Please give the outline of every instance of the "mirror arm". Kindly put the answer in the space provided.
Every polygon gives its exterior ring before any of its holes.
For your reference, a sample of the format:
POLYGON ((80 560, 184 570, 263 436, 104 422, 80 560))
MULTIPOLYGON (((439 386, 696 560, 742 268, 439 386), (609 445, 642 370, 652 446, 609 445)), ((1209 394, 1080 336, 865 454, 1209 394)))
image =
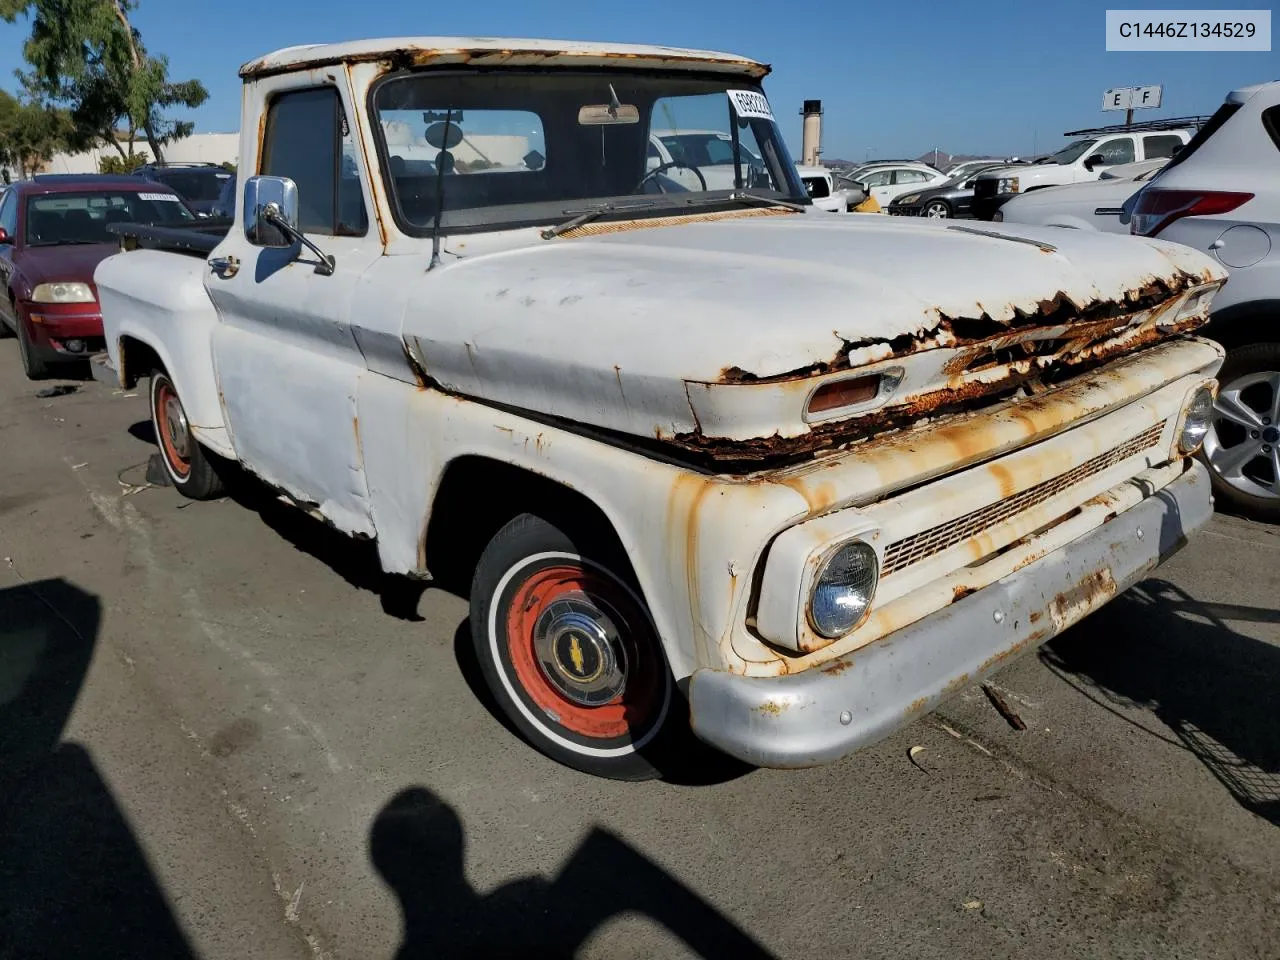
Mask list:
POLYGON ((336 265, 336 258, 323 252, 300 231, 284 218, 277 204, 273 202, 268 204, 263 208, 262 215, 263 219, 275 226, 295 241, 301 244, 316 255, 319 261, 316 266, 316 273, 325 276, 333 275, 336 265))

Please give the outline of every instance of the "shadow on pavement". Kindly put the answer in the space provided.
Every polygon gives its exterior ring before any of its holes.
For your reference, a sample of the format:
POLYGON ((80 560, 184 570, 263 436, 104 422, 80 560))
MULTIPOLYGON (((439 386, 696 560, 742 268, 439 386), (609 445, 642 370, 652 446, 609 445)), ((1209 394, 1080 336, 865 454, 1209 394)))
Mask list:
POLYGON ((311 556, 328 566, 350 585, 378 595, 384 612, 395 618, 419 623, 424 619, 418 612, 418 605, 426 587, 425 583, 386 573, 382 570, 374 540, 353 538, 325 524, 292 505, 282 502, 274 491, 246 472, 234 472, 225 477, 227 494, 239 505, 257 513, 267 526, 301 552, 311 556))
POLYGON ((1280 609, 1202 603, 1168 581, 1153 579, 1137 585, 1087 621, 1090 626, 1065 633, 1041 651, 1041 660, 1068 678, 1096 690, 1103 706, 1148 708, 1217 777, 1243 807, 1280 826, 1280 725, 1277 721, 1276 696, 1280 686, 1280 647, 1242 635, 1225 621, 1280 623, 1280 609))
POLYGON ((61 741, 65 724, 75 704, 91 659, 102 612, 97 598, 61 580, 49 580, 0 590, 0 958, 62 958, 191 957, 191 952, 131 830, 85 748, 61 741))
POLYGON ((698 956, 747 960, 772 957, 769 952, 689 888, 619 838, 596 827, 552 879, 536 876, 516 879, 485 895, 473 889, 465 877, 465 834, 455 810, 424 787, 404 789, 377 815, 369 836, 372 864, 401 901, 405 935, 396 960, 517 957, 571 957, 606 921, 629 914, 641 915, 663 926, 698 956))

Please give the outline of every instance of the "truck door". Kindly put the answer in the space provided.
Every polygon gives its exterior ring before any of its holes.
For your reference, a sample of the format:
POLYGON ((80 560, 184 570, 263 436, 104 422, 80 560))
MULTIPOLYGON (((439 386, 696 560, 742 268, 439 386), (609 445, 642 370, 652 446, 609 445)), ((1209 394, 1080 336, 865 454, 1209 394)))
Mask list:
POLYGON ((361 452, 356 405, 357 381, 367 367, 348 323, 358 279, 381 254, 381 243, 369 225, 368 175, 346 118, 355 115, 344 102, 345 92, 315 70, 256 81, 250 91, 267 113, 254 155, 242 156, 241 182, 254 173, 291 178, 298 186, 300 231, 336 261, 331 276, 317 272, 317 257, 298 246, 285 249, 254 246, 245 235, 242 209, 229 235, 210 257, 205 286, 221 317, 213 337, 214 360, 224 411, 237 456, 253 473, 315 508, 338 527, 351 533, 373 534, 361 452))

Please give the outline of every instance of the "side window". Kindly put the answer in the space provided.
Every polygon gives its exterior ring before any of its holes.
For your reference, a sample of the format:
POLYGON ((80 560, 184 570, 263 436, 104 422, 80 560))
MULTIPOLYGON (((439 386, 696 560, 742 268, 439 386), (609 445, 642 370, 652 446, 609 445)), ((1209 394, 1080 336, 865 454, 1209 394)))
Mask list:
POLYGON ((291 178, 298 187, 300 228, 306 233, 335 236, 363 236, 367 231, 368 223, 355 156, 355 145, 336 88, 325 87, 281 94, 272 101, 267 116, 260 167, 260 174, 291 178))
POLYGON ((1172 157, 1175 149, 1182 144, 1181 138, 1175 135, 1148 135, 1143 138, 1144 152, 1145 159, 1152 159, 1172 157))
POLYGON ((896 172, 895 179, 895 184, 923 183, 928 179, 927 175, 920 171, 916 170, 903 169, 896 172))
POLYGON ((18 204, 13 191, 6 191, 7 195, 0 199, 0 227, 4 228, 11 238, 16 237, 17 231, 17 220, 18 204))
POLYGON ((1134 162, 1135 156, 1134 142, 1132 137, 1122 137, 1107 141, 1086 155, 1091 156, 1099 153, 1103 158, 1103 165, 1109 166, 1134 162))
POLYGON ((860 178, 863 183, 869 188, 889 185, 892 174, 892 171, 876 171, 860 178))

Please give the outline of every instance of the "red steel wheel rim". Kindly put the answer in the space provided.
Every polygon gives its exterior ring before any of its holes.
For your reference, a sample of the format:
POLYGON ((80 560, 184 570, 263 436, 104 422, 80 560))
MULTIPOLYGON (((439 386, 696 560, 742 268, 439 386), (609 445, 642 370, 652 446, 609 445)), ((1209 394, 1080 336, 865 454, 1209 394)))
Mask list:
POLYGON ((564 564, 540 568, 525 579, 513 594, 506 619, 507 649, 520 686, 533 703, 565 729, 583 737, 600 740, 639 739, 659 707, 661 690, 657 641, 645 612, 625 589, 606 575, 580 565, 564 564), (625 663, 625 682, 622 690, 605 704, 585 706, 568 698, 549 680, 536 652, 535 635, 540 618, 552 605, 567 598, 586 598, 607 614, 617 629, 621 657, 625 663))
POLYGON ((181 404, 176 392, 168 381, 163 381, 158 385, 156 392, 154 418, 156 423, 160 441, 166 458, 172 470, 180 477, 188 476, 191 468, 189 459, 181 456, 173 439, 166 409, 170 401, 181 404))

